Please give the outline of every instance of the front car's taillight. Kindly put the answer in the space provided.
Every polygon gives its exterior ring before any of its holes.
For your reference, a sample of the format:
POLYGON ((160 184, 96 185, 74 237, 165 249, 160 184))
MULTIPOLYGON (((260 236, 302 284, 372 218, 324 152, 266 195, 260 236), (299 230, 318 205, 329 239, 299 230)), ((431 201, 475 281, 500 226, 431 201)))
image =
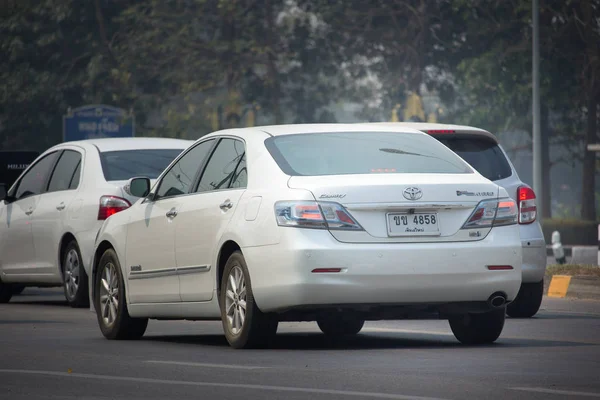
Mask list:
POLYGON ((519 214, 518 221, 519 219, 519 224, 528 224, 532 223, 536 220, 537 216, 536 196, 534 190, 527 186, 520 186, 517 190, 517 194, 519 214))
POLYGON ((508 198, 493 200, 485 200, 480 202, 472 213, 467 222, 463 225, 463 229, 482 228, 487 227, 511 225, 517 223, 517 207, 516 202, 508 198))
POLYGON ((364 230, 342 205, 334 202, 294 201, 280 201, 275 204, 275 213, 278 225, 288 227, 298 227, 318 229, 343 230, 364 230))
POLYGON ((131 205, 127 200, 116 196, 109 196, 107 195, 100 198, 99 210, 97 220, 104 220, 113 215, 130 207, 131 205))

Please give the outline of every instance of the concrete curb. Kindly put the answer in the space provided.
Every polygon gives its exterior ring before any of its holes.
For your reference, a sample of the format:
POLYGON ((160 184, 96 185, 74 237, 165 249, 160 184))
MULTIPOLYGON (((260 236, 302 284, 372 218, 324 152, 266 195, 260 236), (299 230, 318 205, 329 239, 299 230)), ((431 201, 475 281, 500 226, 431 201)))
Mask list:
POLYGON ((575 276, 555 275, 551 277, 546 277, 544 284, 544 294, 550 297, 566 298, 587 299, 600 300, 600 277, 590 276, 575 276))

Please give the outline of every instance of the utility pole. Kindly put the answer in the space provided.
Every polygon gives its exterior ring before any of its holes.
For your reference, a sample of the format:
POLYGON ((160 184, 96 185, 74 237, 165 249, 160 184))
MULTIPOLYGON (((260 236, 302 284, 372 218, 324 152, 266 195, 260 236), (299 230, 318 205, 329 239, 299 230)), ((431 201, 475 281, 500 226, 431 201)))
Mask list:
POLYGON ((541 223, 543 206, 543 188, 542 151, 540 121, 540 101, 539 86, 540 82, 539 75, 539 0, 532 0, 533 28, 532 55, 533 61, 532 65, 533 101, 532 107, 533 117, 533 187, 536 194, 537 210, 538 210, 537 217, 541 223))

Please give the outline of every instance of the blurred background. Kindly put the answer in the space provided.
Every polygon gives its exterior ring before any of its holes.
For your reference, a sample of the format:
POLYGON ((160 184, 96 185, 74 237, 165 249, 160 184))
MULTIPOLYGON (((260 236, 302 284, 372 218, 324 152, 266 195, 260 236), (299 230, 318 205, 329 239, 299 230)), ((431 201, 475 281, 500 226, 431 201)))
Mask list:
MULTIPOLYGON (((104 104, 125 109, 135 120, 135 136, 159 136, 196 139, 214 130, 231 127, 286 123, 388 121, 428 121, 473 125, 496 133, 524 181, 532 185, 532 1, 526 0, 89 0, 0 0, 0 150, 43 150, 63 140, 63 118, 72 109, 91 104, 104 104)), ((600 90, 600 0, 540 0, 540 75, 542 154, 544 175, 543 212, 545 227, 571 226, 575 235, 582 227, 594 245, 600 199, 600 165, 594 152, 586 151, 587 144, 598 143, 600 90)))

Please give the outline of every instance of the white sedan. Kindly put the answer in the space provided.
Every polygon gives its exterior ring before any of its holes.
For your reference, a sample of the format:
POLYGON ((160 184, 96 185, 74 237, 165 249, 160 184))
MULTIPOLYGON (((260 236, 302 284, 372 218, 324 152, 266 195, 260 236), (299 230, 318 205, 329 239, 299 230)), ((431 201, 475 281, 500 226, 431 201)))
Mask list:
POLYGON ((316 321, 325 334, 334 336, 358 334, 366 320, 432 317, 448 319, 455 336, 465 344, 493 343, 503 330, 506 304, 515 298, 521 283, 522 250, 517 221, 517 206, 504 189, 483 177, 458 156, 429 135, 409 128, 371 127, 363 125, 325 124, 257 127, 219 131, 201 138, 169 166, 151 189, 147 178, 133 178, 126 189, 133 195, 145 197, 127 210, 107 219, 98 235, 93 267, 93 299, 101 331, 108 339, 130 339, 142 337, 150 319, 221 320, 228 343, 237 349, 265 345, 276 332, 279 321, 316 321))
POLYGON ((109 138, 62 143, 49 149, 39 156, 0 199, 0 303, 9 301, 15 288, 21 286, 63 286, 66 299, 74 307, 89 306, 89 279, 95 238, 105 218, 129 207, 137 198, 124 192, 123 185, 133 176, 143 176, 154 179, 193 141, 155 138, 109 138))

